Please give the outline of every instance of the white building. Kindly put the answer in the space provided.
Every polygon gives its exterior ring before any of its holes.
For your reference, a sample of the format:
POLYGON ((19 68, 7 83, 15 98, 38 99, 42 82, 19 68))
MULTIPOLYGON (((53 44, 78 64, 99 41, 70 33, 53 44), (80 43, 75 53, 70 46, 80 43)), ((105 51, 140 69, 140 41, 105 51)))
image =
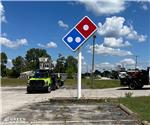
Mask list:
POLYGON ((24 72, 20 73, 20 74, 19 78, 22 79, 28 79, 29 76, 33 76, 34 75, 34 71, 28 71, 24 72))

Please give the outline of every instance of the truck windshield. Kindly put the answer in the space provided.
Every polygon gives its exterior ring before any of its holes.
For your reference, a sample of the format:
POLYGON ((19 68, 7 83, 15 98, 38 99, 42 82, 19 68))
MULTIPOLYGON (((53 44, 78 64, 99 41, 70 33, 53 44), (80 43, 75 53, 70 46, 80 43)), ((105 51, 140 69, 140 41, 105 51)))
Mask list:
POLYGON ((39 72, 37 72, 34 74, 34 78, 47 78, 48 77, 48 73, 44 72, 46 73, 42 72, 43 73, 39 72))

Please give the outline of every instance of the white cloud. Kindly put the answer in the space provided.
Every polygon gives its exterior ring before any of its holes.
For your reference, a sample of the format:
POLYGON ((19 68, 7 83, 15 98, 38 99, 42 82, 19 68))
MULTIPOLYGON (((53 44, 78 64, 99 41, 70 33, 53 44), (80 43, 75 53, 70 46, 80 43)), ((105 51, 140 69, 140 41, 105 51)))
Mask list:
POLYGON ((90 70, 89 64, 88 66, 87 64, 84 60, 82 63, 82 73, 89 72, 90 70))
POLYGON ((83 60, 82 65, 86 66, 84 65, 87 65, 86 61, 84 61, 83 60))
POLYGON ((97 64, 95 65, 95 69, 99 69, 97 70, 102 69, 113 69, 114 67, 114 65, 108 62, 102 62, 104 63, 97 64))
POLYGON ((104 38, 104 45, 108 46, 109 47, 124 47, 131 46, 131 44, 127 41, 125 41, 124 43, 123 38, 117 38, 111 37, 108 37, 104 38))
POLYGON ((99 26, 98 31, 98 33, 101 35, 103 35, 107 37, 113 37, 126 35, 130 33, 130 28, 126 26, 123 25, 125 21, 126 20, 122 17, 120 17, 112 16, 114 17, 106 18, 106 20, 103 25, 100 23, 98 23, 98 28, 99 26))
POLYGON ((146 0, 148 1, 139 1, 139 4, 141 8, 142 9, 146 11, 149 9, 149 4, 150 0, 146 0))
POLYGON ((7 37, 7 33, 1 33, 2 38, 3 37, 7 37))
POLYGON ((58 61, 53 61, 53 65, 56 66, 57 62, 58 61))
POLYGON ((143 4, 142 7, 143 10, 148 10, 148 5, 147 4, 143 4))
POLYGON ((132 25, 128 26, 124 24, 125 22, 125 18, 123 17, 118 17, 114 16, 112 17, 106 18, 106 22, 105 20, 104 24, 100 23, 98 23, 98 34, 106 37, 124 37, 128 39, 140 41, 138 42, 142 42, 146 40, 146 36, 145 35, 141 35, 137 33, 134 29, 132 25))
POLYGON ((40 47, 45 48, 46 46, 40 43, 36 44, 40 47))
POLYGON ((127 38, 132 40, 136 40, 140 42, 144 42, 146 40, 147 36, 143 35, 138 35, 136 31, 135 31, 131 32, 131 33, 127 35, 127 38))
POLYGON ((47 42, 47 47, 50 48, 56 48, 57 46, 57 44, 53 42, 49 42, 48 44, 47 42))
POLYGON ((17 39, 16 41, 12 41, 4 37, 0 37, 0 44, 6 47, 11 48, 17 48, 21 46, 28 45, 28 41, 27 40, 23 38, 24 39, 17 39))
MULTIPOLYGON (((107 47, 102 44, 96 44, 95 47, 95 53, 98 54, 106 55, 119 56, 126 56, 133 55, 130 51, 122 50, 118 48, 116 50, 115 48, 107 47)), ((91 53, 93 48, 93 47, 94 46, 89 46, 89 51, 87 51, 91 53)))
MULTIPOLYGON (((85 59, 83 55, 81 58, 83 61, 85 59)), ((77 59, 78 59, 78 56, 74 57, 77 59)))
POLYGON ((135 64, 135 60, 131 58, 127 58, 120 61, 120 63, 124 65, 134 65, 135 64))
POLYGON ((8 58, 6 67, 10 69, 13 67, 12 61, 13 60, 9 59, 8 58))
MULTIPOLYGON (((84 56, 81 57, 82 61, 82 72, 86 72, 87 68, 87 64, 85 60, 84 56)), ((78 60, 78 56, 74 57, 78 60)))
POLYGON ((4 11, 4 7, 0 1, 0 18, 1 22, 7 22, 6 19, 5 14, 4 16, 5 9, 4 11))
POLYGON ((37 44, 39 47, 46 48, 57 48, 57 44, 53 42, 50 42, 45 45, 39 43, 37 44))
POLYGON ((111 14, 118 13, 124 10, 125 8, 125 4, 124 0, 79 0, 80 3, 84 4, 87 10, 87 11, 91 11, 95 14, 97 15, 106 14, 111 14))
POLYGON ((59 26, 65 28, 66 30, 69 26, 66 24, 61 20, 59 20, 58 23, 59 26))

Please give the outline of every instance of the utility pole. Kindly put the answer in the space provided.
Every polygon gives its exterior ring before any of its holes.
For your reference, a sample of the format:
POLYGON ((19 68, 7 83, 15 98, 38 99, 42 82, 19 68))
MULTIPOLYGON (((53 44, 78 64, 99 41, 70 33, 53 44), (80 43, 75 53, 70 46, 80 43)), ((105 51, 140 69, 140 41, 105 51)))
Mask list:
POLYGON ((136 54, 135 56, 135 70, 137 67, 137 60, 138 56, 136 54))
POLYGON ((87 69, 87 74, 88 72, 88 63, 86 67, 87 69))
POLYGON ((92 78, 91 82, 92 80, 92 87, 94 83, 93 84, 94 80, 94 61, 95 49, 95 43, 96 35, 93 35, 93 48, 92 61, 92 73, 91 74, 92 78))

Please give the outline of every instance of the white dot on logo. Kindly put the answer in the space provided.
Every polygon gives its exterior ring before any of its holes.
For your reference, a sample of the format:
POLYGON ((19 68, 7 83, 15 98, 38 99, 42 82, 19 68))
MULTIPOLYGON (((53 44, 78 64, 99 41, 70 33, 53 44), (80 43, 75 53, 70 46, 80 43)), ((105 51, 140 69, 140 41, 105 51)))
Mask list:
POLYGON ((76 37, 75 40, 78 44, 81 40, 81 38, 80 37, 76 37))
POLYGON ((89 28, 89 26, 85 24, 83 27, 83 28, 86 32, 89 28))
POLYGON ((72 37, 68 37, 67 40, 70 44, 73 40, 73 38, 72 37))

